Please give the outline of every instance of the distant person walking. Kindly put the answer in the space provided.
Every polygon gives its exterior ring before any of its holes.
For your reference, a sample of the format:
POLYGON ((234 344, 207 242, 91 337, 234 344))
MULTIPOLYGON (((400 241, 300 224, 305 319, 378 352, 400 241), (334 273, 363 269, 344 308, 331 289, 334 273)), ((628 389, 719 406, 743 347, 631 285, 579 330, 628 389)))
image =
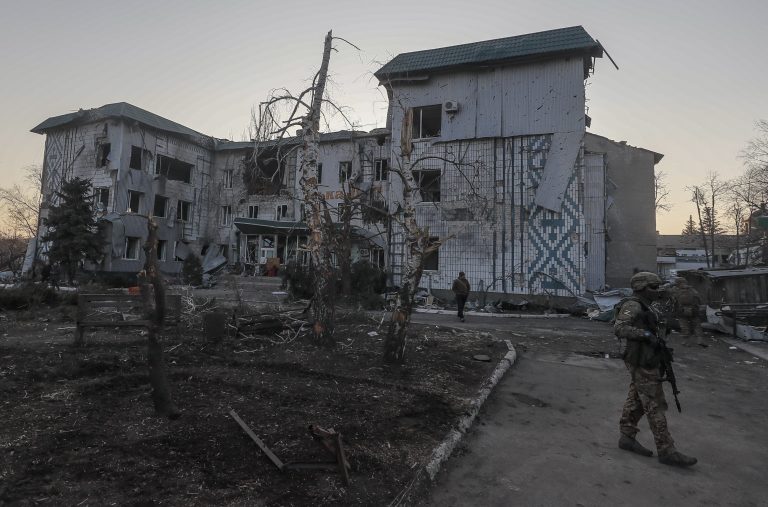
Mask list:
POLYGON ((679 322, 681 333, 684 337, 683 345, 688 347, 690 338, 695 337, 698 345, 705 348, 708 346, 702 339, 700 308, 701 304, 701 298, 698 292, 692 287, 687 282, 684 278, 680 277, 675 280, 675 285, 671 291, 675 302, 675 315, 679 322))
POLYGON ((465 321, 464 314, 464 309, 470 290, 470 284, 466 277, 464 272, 460 272, 457 279, 455 279, 452 286, 452 290, 455 295, 458 308, 458 317, 463 322, 465 321))

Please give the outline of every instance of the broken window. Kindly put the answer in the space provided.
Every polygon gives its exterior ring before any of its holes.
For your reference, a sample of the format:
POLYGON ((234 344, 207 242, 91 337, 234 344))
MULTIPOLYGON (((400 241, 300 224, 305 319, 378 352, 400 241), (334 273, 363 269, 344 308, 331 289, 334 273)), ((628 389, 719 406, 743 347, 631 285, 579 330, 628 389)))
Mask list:
POLYGON ((248 208, 248 218, 256 218, 258 217, 258 213, 259 207, 256 205, 249 205, 248 208))
POLYGON ((370 255, 369 262, 373 265, 378 267, 383 270, 385 266, 384 251, 382 248, 376 247, 372 247, 370 250, 370 255))
POLYGON ((189 222, 191 215, 191 203, 186 201, 179 200, 177 206, 177 213, 176 220, 184 222, 189 222))
POLYGON ((133 146, 131 148, 131 155, 129 164, 129 168, 139 170, 145 170, 145 153, 148 153, 147 150, 143 150, 141 147, 133 146))
POLYGON ((378 223, 386 221, 388 206, 383 195, 379 192, 377 192, 369 198, 367 205, 363 205, 361 208, 361 212, 362 218, 365 223, 378 223))
POLYGON ((351 175, 351 162, 347 161, 339 162, 339 183, 343 183, 349 179, 351 175))
POLYGON ((167 216, 168 204, 168 198, 160 195, 156 195, 155 197, 153 213, 154 217, 164 218, 167 216))
POLYGON ((124 259, 135 260, 139 259, 140 238, 136 237, 125 237, 125 244, 124 259))
POLYGON ((388 172, 388 159, 376 159, 374 162, 374 181, 386 181, 388 172))
POLYGON ((94 188, 94 202, 95 208, 99 211, 104 211, 108 210, 110 189, 108 188, 94 188))
MULTIPOLYGON (((439 249, 437 249, 425 255, 423 260, 424 264, 424 271, 437 271, 439 268, 439 249)), ((440 240, 438 237, 429 237, 429 243, 430 247, 440 240)))
POLYGON ((225 170, 223 173, 223 182, 224 188, 233 188, 233 181, 234 171, 232 170, 225 170))
POLYGON ((278 220, 282 220, 286 218, 287 216, 288 206, 286 205, 278 205, 277 207, 276 205, 275 219, 278 220))
POLYGON ((165 261, 166 259, 167 247, 167 241, 165 240, 158 240, 157 245, 157 259, 160 261, 165 261))
POLYGON ((128 207, 126 212, 131 213, 140 213, 140 209, 142 198, 142 193, 137 191, 128 191, 128 207))
POLYGON ((108 162, 108 158, 111 151, 111 143, 103 143, 98 146, 97 155, 97 164, 99 167, 103 167, 107 166, 108 162))
POLYGON ((280 190, 286 188, 287 184, 287 177, 285 159, 285 154, 280 148, 274 147, 260 149, 254 161, 254 157, 251 153, 245 157, 244 162, 243 181, 246 186, 249 195, 273 195, 278 194, 280 190))
POLYGON ((179 181, 186 183, 191 183, 192 175, 193 165, 171 157, 163 155, 157 155, 156 166, 155 173, 165 177, 170 180, 179 181))
POLYGON ((428 171, 414 171, 414 175, 418 184, 422 199, 425 202, 440 202, 441 198, 440 189, 441 174, 439 170, 437 171, 432 170, 428 171))
POLYGON ((322 174, 323 164, 321 163, 317 163, 317 184, 320 185, 322 181, 322 174))
POLYGON ((231 224, 232 218, 232 207, 229 205, 221 206, 220 225, 227 226, 231 224))
POLYGON ((415 139, 435 137, 440 136, 441 130, 442 104, 413 108, 413 117, 412 138, 415 139))

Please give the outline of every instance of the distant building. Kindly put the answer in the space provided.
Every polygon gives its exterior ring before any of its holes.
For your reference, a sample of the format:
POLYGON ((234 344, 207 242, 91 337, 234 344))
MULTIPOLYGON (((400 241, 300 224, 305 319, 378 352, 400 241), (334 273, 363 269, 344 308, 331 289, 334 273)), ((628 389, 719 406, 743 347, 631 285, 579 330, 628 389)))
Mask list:
POLYGON ((661 275, 666 277, 675 276, 678 271, 715 268, 729 266, 729 257, 735 249, 735 236, 729 235, 719 235, 715 237, 715 252, 714 259, 710 259, 710 263, 708 267, 706 254, 701 236, 695 235, 659 235, 657 237, 657 272, 661 275))

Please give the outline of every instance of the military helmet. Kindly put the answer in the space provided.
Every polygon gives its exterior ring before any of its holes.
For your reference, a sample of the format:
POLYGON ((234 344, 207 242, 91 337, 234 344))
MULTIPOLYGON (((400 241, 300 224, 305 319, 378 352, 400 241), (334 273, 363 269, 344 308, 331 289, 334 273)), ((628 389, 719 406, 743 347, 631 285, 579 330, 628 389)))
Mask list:
POLYGON ((661 278, 657 275, 655 273, 642 271, 644 272, 639 272, 633 275, 630 280, 630 288, 635 291, 640 291, 649 287, 653 289, 658 289, 662 282, 661 278))

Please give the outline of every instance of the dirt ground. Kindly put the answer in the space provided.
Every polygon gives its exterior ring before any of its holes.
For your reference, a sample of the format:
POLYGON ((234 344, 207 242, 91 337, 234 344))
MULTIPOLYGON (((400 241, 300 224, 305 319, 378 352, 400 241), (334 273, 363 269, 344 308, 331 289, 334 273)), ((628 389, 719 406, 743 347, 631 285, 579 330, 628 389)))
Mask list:
POLYGON ((72 347, 72 306, 32 314, 31 320, 17 320, 15 315, 3 315, 0 343, 0 505, 386 505, 394 498, 447 432, 507 349, 485 332, 448 330, 434 325, 414 326, 406 366, 384 366, 380 360, 384 330, 376 320, 360 315, 344 315, 337 324, 338 346, 332 350, 315 348, 304 334, 283 344, 274 336, 226 340, 223 345, 208 346, 197 332, 169 333, 164 339, 165 356, 175 401, 182 410, 181 418, 172 422, 154 416, 147 374, 146 344, 140 330, 98 329, 86 334, 86 347, 72 347), (351 470, 351 485, 345 488, 339 474, 321 471, 279 472, 228 414, 232 408, 282 461, 325 461, 329 457, 308 434, 307 425, 314 424, 341 432, 351 470), (478 353, 492 356, 490 363, 472 359, 478 353))

